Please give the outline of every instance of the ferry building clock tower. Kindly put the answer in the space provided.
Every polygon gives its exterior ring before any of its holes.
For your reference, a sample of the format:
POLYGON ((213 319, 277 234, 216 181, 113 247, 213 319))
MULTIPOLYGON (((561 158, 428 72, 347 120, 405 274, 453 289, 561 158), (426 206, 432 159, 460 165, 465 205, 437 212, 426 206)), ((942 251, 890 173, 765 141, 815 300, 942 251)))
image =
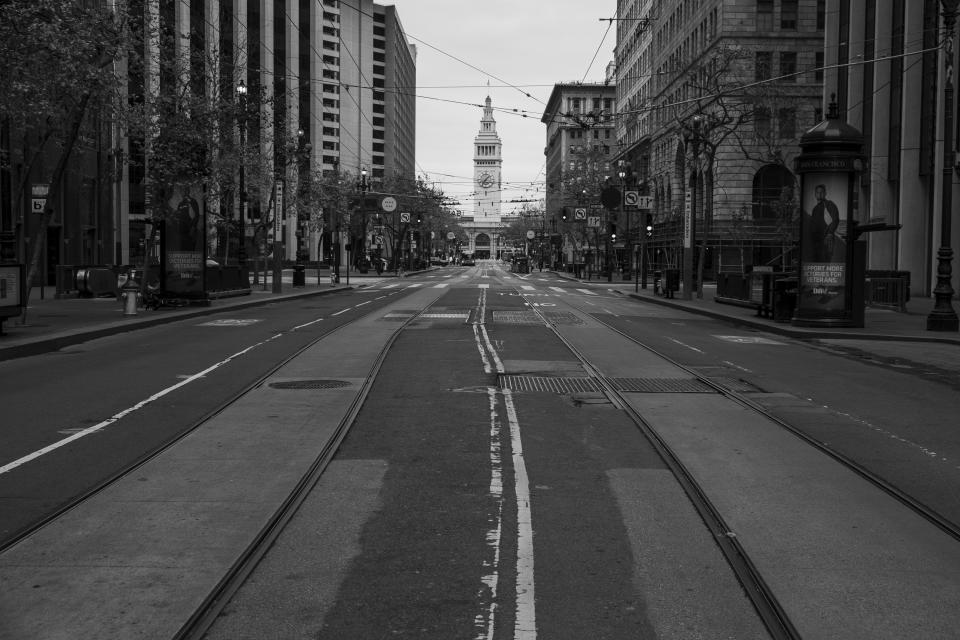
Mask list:
POLYGON ((501 219, 502 175, 502 142, 496 130, 496 122, 494 118, 491 97, 485 99, 485 105, 479 131, 474 140, 474 180, 473 189, 475 194, 473 214, 473 220, 462 223, 470 237, 470 250, 479 257, 495 257, 501 219))

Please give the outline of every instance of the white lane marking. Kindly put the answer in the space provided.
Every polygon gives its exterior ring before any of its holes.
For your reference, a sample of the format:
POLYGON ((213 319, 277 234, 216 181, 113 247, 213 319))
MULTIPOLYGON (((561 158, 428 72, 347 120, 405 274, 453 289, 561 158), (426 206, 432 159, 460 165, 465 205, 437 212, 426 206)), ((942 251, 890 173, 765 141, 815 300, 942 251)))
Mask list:
POLYGON ((449 283, 445 282, 443 283, 439 283, 434 285, 433 288, 445 288, 449 286, 449 283))
POLYGON ((515 489, 517 504, 517 555, 516 578, 516 611, 513 640, 536 640, 536 632, 533 532, 528 478, 523 455, 520 427, 510 389, 501 390, 505 402, 511 437, 512 460, 514 469, 515 489))
POLYGON ((263 321, 259 319, 218 319, 198 324, 197 326, 214 326, 235 327, 248 326, 263 321))
POLYGON ((355 308, 357 308, 363 306, 373 301, 366 301, 355 305, 354 309, 355 308))
POLYGON ((407 286, 409 287, 406 288, 416 288, 420 287, 424 285, 424 283, 413 283, 407 286))
POLYGON ((749 373, 753 373, 752 372, 751 370, 738 365, 730 361, 722 361, 724 365, 725 364, 740 370, 741 371, 749 373))
POLYGON ((473 328, 476 344, 482 360, 485 374, 489 374, 492 373, 490 362, 487 356, 480 336, 479 325, 474 322, 473 328))
POLYGON ((317 318, 317 319, 300 325, 294 326, 290 331, 295 331, 312 325, 323 321, 323 318, 317 318))
POLYGON ((331 314, 331 316, 336 316, 346 312, 350 310, 351 309, 347 308, 345 309, 344 309, 335 313, 331 314))
POLYGON ((524 290, 533 290, 537 289, 533 286, 531 285, 521 285, 521 287, 520 288, 524 290))
POLYGON ((755 344, 778 345, 783 346, 785 343, 763 337, 747 336, 715 335, 714 335, 713 337, 723 340, 736 343, 747 344, 755 344))
POLYGON ((490 452, 491 474, 489 493, 494 503, 494 523, 487 533, 486 538, 493 555, 492 561, 483 564, 491 570, 480 579, 486 587, 486 593, 481 590, 481 602, 484 602, 484 610, 476 616, 476 626, 478 630, 477 640, 493 640, 497 605, 497 595, 499 579, 500 557, 500 548, 502 536, 503 482, 501 444, 501 428, 497 408, 497 388, 488 387, 488 394, 490 414, 490 452))
POLYGON ((282 336, 284 334, 276 334, 267 339, 252 345, 214 364, 200 372, 192 375, 171 386, 166 388, 123 410, 96 425, 80 430, 66 438, 49 445, 0 467, 0 475, 1 475, 81 438, 99 431, 117 422, 126 416, 186 385, 205 376, 235 359, 266 343, 282 336))
POLYGON ((564 293, 566 292, 563 288, 552 286, 548 288, 559 293, 564 293))
POLYGON ((398 283, 393 283, 385 285, 381 288, 385 289, 388 289, 397 287, 399 286, 398 283))
POLYGON ((676 339, 672 338, 667 338, 677 344, 694 351, 700 353, 704 353, 703 351, 695 347, 686 344, 676 339))
POLYGON ((505 369, 501 360, 500 359, 494 346, 491 342, 485 325, 481 325, 480 328, 482 334, 489 353, 496 367, 497 373, 504 373, 505 369))
POLYGON ((576 291, 589 295, 595 296, 598 295, 596 292, 586 289, 578 288, 576 291))
POLYGON ((488 284, 480 284, 479 283, 478 288, 483 289, 488 289, 490 285, 488 284))

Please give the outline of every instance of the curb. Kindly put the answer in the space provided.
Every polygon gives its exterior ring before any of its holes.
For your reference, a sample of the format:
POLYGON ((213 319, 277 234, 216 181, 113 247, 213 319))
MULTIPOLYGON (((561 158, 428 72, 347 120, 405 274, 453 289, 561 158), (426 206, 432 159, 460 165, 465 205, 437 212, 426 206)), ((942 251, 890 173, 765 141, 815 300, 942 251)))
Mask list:
POLYGON ((205 316, 231 309, 243 309, 273 303, 334 293, 357 288, 353 285, 347 286, 341 285, 334 288, 312 290, 294 293, 283 294, 279 297, 241 299, 237 297, 229 298, 223 303, 195 308, 183 308, 165 311, 161 310, 151 311, 152 316, 120 321, 105 322, 91 327, 81 327, 34 339, 27 339, 22 343, 5 346, 0 342, 0 361, 32 356, 55 351, 68 346, 107 336, 156 326, 181 320, 205 316))

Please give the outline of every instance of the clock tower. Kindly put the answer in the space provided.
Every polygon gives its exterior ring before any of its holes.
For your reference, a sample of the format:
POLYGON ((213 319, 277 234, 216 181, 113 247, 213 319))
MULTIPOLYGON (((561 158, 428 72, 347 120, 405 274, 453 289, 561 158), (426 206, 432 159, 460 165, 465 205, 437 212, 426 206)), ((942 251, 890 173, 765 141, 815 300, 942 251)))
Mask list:
POLYGON ((496 223, 500 222, 501 206, 501 171, 502 159, 501 154, 502 144, 496 130, 496 122, 494 118, 491 98, 488 96, 485 101, 485 107, 479 131, 474 141, 474 194, 475 192, 474 217, 475 222, 496 223))

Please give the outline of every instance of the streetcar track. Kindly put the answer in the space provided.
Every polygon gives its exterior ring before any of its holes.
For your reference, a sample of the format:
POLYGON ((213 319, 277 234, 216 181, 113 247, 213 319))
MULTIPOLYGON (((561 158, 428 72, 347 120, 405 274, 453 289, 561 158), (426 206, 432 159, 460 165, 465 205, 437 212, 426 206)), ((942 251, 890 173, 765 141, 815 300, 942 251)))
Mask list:
MULTIPOLYGON (((798 640, 801 636, 775 595, 760 573, 716 506, 710 499, 700 484, 668 444, 653 427, 596 368, 585 355, 566 338, 539 308, 530 303, 530 308, 540 317, 543 322, 580 362, 591 378, 595 379, 607 399, 630 418, 653 447, 675 478, 708 528, 761 620, 775 640, 798 640)), ((594 317, 598 323, 644 348, 687 371, 721 393, 726 395, 727 390, 657 352, 643 343, 594 317)))
MULTIPOLYGON (((318 455, 290 493, 273 515, 177 633, 173 636, 173 640, 201 639, 208 632, 224 609, 253 572, 285 529, 335 456, 342 442, 350 431, 361 409, 392 346, 407 327, 434 306, 436 299, 419 311, 404 320, 391 334, 377 355, 357 394, 353 398, 346 413, 332 433, 318 455)), ((325 334, 302 349, 278 366, 275 371, 305 350, 351 323, 346 323, 325 334)), ((263 384, 272 371, 252 385, 250 389, 263 384)))
MULTIPOLYGON (((627 403, 623 402, 626 412, 657 450, 678 480, 711 531, 737 577, 770 632, 777 638, 796 638, 800 636, 742 547, 704 491, 663 439, 643 417, 627 403)), ((956 541, 960 542, 960 526, 850 458, 812 437, 745 395, 662 353, 650 345, 628 334, 595 315, 590 314, 593 320, 618 335, 641 347, 662 360, 682 370, 720 395, 761 416, 840 464, 920 516, 956 541)), ((560 334, 555 324, 532 303, 531 308, 599 382, 608 398, 622 398, 622 394, 588 364, 588 359, 560 334)))

